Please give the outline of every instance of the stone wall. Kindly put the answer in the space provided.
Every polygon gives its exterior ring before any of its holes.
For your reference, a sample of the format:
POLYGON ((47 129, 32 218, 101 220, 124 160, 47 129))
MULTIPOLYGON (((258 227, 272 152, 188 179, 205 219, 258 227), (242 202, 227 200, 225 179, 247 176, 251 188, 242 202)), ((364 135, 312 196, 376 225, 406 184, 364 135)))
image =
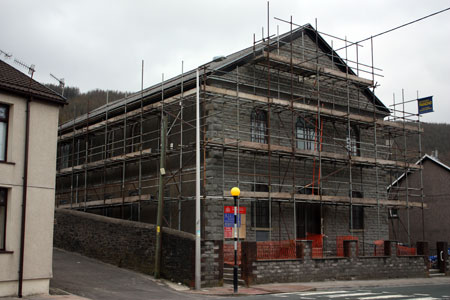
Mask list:
POLYGON ((311 254, 311 241, 297 241, 297 259, 283 260, 256 260, 256 244, 252 242, 247 242, 248 245, 243 246, 243 251, 249 250, 244 255, 243 278, 248 283, 260 284, 278 282, 298 282, 332 280, 350 280, 373 279, 426 277, 429 272, 424 260, 424 256, 396 256, 396 242, 385 241, 386 252, 384 256, 373 257, 367 256, 359 256, 357 253, 357 241, 344 241, 344 252, 346 257, 312 259, 311 254))
MULTIPOLYGON (((111 218, 70 210, 56 209, 55 214, 54 239, 54 246, 90 257, 121 267, 152 275, 154 271, 154 259, 156 234, 155 225, 111 218)), ((181 282, 190 286, 194 286, 195 272, 195 235, 167 228, 163 228, 161 266, 160 272, 162 277, 177 282, 181 282)), ((202 287, 222 284, 223 272, 223 249, 222 241, 202 241, 202 287)))

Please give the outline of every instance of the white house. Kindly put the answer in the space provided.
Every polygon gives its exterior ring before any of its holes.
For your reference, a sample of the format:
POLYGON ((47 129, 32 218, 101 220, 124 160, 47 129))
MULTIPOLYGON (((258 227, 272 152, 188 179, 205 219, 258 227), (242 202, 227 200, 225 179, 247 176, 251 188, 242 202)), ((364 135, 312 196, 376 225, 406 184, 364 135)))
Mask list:
POLYGON ((52 275, 52 252, 56 157, 57 131, 59 107, 65 103, 64 98, 4 62, 0 60, 0 296, 27 295, 31 294, 48 293, 50 279, 52 275))

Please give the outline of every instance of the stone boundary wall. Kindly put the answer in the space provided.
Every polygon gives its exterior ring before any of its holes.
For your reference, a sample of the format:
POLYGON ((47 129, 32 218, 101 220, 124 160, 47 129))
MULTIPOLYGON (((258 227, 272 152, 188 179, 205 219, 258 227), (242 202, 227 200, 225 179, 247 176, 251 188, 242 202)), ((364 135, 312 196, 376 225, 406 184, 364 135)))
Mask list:
POLYGON ((390 241, 385 241, 385 256, 369 257, 358 256, 357 251, 357 240, 353 241, 344 241, 344 249, 345 257, 312 259, 311 255, 312 241, 297 241, 297 259, 285 260, 256 260, 256 243, 252 242, 248 242, 241 248, 247 253, 243 253, 243 257, 242 278, 249 284, 259 284, 279 282, 299 282, 333 280, 351 280, 374 279, 401 278, 428 277, 428 268, 423 255, 413 256, 396 256, 396 242, 390 241))
MULTIPOLYGON (((71 210, 55 209, 54 246, 100 260, 107 263, 151 275, 154 273, 154 259, 156 235, 155 225, 112 218, 71 210)), ((195 286, 195 236, 192 234, 162 227, 162 237, 161 276, 175 282, 181 282, 189 286, 195 286)), ((202 241, 202 286, 212 286, 222 284, 223 266, 220 259, 223 252, 223 241, 202 241)))

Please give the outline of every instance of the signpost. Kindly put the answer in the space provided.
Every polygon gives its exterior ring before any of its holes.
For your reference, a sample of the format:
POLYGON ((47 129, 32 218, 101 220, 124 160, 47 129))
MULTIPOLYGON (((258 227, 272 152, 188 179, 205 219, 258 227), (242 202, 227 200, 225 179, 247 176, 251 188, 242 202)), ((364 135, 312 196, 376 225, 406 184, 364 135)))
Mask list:
POLYGON ((234 260, 233 277, 233 281, 234 293, 238 293, 238 274, 237 255, 237 215, 238 211, 237 206, 237 198, 239 197, 240 193, 240 189, 237 187, 233 187, 231 190, 231 195, 233 196, 234 200, 234 260))
MULTIPOLYGON (((224 238, 229 239, 233 238, 234 236, 234 207, 232 206, 225 206, 224 209, 224 238)), ((239 237, 241 239, 245 239, 246 237, 246 207, 239 206, 239 210, 237 218, 237 225, 239 237)))

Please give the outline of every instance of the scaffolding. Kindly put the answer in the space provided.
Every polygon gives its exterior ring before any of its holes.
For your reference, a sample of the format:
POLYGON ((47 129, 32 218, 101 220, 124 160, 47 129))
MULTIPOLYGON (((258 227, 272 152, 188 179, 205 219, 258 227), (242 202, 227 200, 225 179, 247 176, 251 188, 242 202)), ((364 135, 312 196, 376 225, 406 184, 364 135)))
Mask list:
MULTIPOLYGON (((375 96, 376 78, 382 71, 373 64, 373 40, 369 40, 369 46, 317 32, 311 25, 297 26, 290 19, 290 31, 282 35, 266 36, 258 41, 254 38, 253 46, 226 57, 221 57, 200 67, 201 143, 202 236, 223 236, 223 226, 209 221, 209 215, 223 218, 223 208, 231 201, 230 188, 238 185, 241 190, 241 201, 253 210, 268 211, 268 221, 263 230, 257 225, 261 215, 253 211, 251 215, 253 238, 262 238, 257 234, 267 232, 266 240, 279 240, 306 237, 308 224, 297 225, 298 216, 311 210, 310 204, 318 207, 320 222, 315 234, 324 234, 324 208, 337 211, 343 207, 348 211, 351 226, 347 230, 351 236, 365 234, 354 228, 354 207, 369 207, 376 216, 376 239, 386 238, 386 209, 402 207, 409 209, 425 207, 422 186, 386 190, 398 175, 422 170, 422 166, 414 164, 422 156, 420 144, 419 151, 406 149, 406 138, 423 133, 418 114, 406 112, 404 108, 398 109, 399 102, 390 110, 375 96), (344 44, 341 48, 333 49, 322 36, 344 44), (370 63, 360 62, 362 49, 369 51, 370 63), (356 59, 349 59, 349 51, 354 51, 356 59)), ((103 106, 60 126, 59 135, 56 206, 87 211, 145 222, 154 222, 147 209, 155 206, 158 193, 161 120, 162 115, 168 116, 166 176, 164 180, 165 225, 192 233, 195 227, 192 214, 195 201, 195 71, 185 72, 180 75, 121 100, 103 106)), ((338 225, 337 217, 328 226, 338 225)))

